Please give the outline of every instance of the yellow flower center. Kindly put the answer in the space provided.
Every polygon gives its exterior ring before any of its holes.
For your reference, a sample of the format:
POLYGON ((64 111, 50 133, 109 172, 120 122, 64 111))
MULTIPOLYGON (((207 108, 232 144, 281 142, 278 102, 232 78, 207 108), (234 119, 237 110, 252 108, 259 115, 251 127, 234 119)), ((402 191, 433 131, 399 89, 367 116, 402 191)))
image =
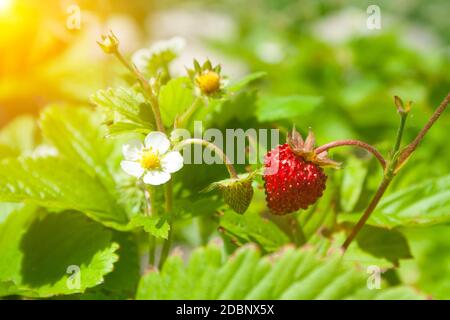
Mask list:
POLYGON ((140 162, 141 165, 144 169, 151 170, 160 168, 160 161, 158 153, 153 152, 152 150, 147 150, 149 151, 144 151, 141 157, 140 162))
POLYGON ((208 71, 207 73, 200 75, 196 78, 196 81, 202 92, 206 94, 211 94, 219 90, 220 86, 220 75, 213 71, 208 71))

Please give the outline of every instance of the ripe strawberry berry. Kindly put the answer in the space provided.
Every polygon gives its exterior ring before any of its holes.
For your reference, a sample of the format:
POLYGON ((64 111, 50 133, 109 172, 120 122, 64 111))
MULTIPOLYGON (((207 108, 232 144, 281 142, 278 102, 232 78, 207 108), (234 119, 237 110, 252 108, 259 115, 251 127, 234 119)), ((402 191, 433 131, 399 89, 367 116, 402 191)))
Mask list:
POLYGON ((288 143, 278 146, 266 154, 264 175, 266 199, 269 208, 273 214, 279 215, 283 215, 294 212, 300 209, 306 209, 309 205, 313 204, 321 197, 326 186, 327 177, 322 168, 324 166, 337 166, 337 163, 327 158, 325 154, 316 155, 314 151, 314 135, 310 132, 305 142, 295 130, 288 136, 288 143))

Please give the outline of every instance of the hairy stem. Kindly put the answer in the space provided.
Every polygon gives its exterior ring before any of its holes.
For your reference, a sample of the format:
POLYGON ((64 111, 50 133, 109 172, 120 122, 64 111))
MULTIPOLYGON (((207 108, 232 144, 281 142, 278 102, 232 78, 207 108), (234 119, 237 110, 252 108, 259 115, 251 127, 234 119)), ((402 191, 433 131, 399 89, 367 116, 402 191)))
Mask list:
POLYGON ((173 195, 172 184, 170 180, 166 185, 165 192, 165 202, 166 212, 168 215, 168 222, 170 227, 168 237, 166 241, 164 242, 163 247, 161 253, 159 264, 159 268, 161 269, 168 256, 172 242, 173 234, 173 224, 174 216, 173 212, 172 193, 173 195))
MULTIPOLYGON (((157 209, 157 207, 153 204, 157 203, 155 201, 155 196, 153 187, 149 186, 146 186, 144 192, 147 204, 146 209, 146 213, 149 217, 151 215, 155 216, 158 214, 157 209)), ((150 234, 149 235, 148 243, 149 265, 153 266, 155 262, 155 252, 156 240, 154 236, 150 234)))
POLYGON ((383 179, 369 205, 364 212, 363 215, 354 227, 342 246, 345 251, 365 224, 376 207, 401 166, 402 163, 414 152, 421 141, 432 126, 440 116, 450 102, 450 93, 443 101, 411 144, 397 157, 397 153, 400 149, 407 114, 401 114, 401 121, 394 146, 389 164, 385 171, 383 179))
POLYGON ((193 139, 187 139, 182 141, 175 146, 174 149, 179 151, 180 150, 184 147, 188 145, 195 144, 204 146, 214 151, 222 158, 231 178, 238 178, 237 172, 236 171, 232 163, 225 153, 219 147, 212 143, 208 141, 201 139, 191 138, 193 139))
POLYGON ((315 154, 319 154, 333 148, 343 146, 354 146, 359 147, 373 154, 379 162, 383 168, 384 170, 386 167, 386 160, 376 148, 364 142, 357 140, 337 140, 321 146, 315 149, 315 154))
POLYGON ((156 124, 158 130, 165 133, 165 129, 162 121, 160 111, 158 99, 155 95, 151 86, 147 80, 137 68, 126 60, 120 52, 116 50, 115 55, 118 59, 136 78, 140 84, 144 91, 147 97, 150 101, 156 124))
POLYGON ((300 247, 306 243, 306 237, 303 230, 302 226, 299 223, 296 216, 294 215, 288 215, 288 222, 295 244, 300 247))
MULTIPOLYGON (((160 112, 160 108, 158 99, 154 93, 152 87, 148 81, 137 68, 126 60, 121 53, 117 50, 115 53, 115 55, 118 59, 136 78, 140 84, 149 100, 155 120, 158 131, 165 133, 165 129, 162 120, 160 112)), ((170 229, 168 239, 164 242, 162 251, 160 259, 160 266, 161 268, 170 250, 173 228, 173 223, 172 202, 173 194, 172 187, 172 183, 170 180, 165 186, 166 213, 167 213, 169 217, 169 221, 170 229)))
POLYGON ((392 180, 392 176, 390 179, 384 178, 379 186, 377 191, 360 219, 354 227, 342 246, 345 251, 351 243, 362 228, 365 224, 374 210, 378 204, 381 198, 384 194, 392 180))
POLYGON ((400 125, 398 129, 396 140, 393 150, 392 155, 393 157, 397 153, 400 148, 404 130, 406 122, 407 116, 409 114, 405 113, 401 113, 400 116, 401 116, 400 125))
POLYGON ((149 234, 148 245, 149 246, 148 249, 149 259, 148 257, 149 266, 154 266, 155 264, 155 257, 156 241, 155 237, 153 235, 149 234))
POLYGON ((193 115, 200 105, 200 103, 201 99, 198 97, 194 99, 194 100, 187 110, 179 117, 176 119, 175 124, 175 128, 180 128, 184 127, 191 117, 193 115))
POLYGON ((430 118, 426 124, 419 133, 413 141, 402 153, 399 158, 399 166, 410 157, 410 156, 416 149, 426 134, 441 115, 445 110, 450 102, 450 92, 441 103, 430 118))
POLYGON ((152 191, 149 190, 149 188, 144 187, 143 190, 146 202, 146 206, 144 211, 145 215, 149 216, 152 215, 152 205, 153 201, 152 196, 152 191))

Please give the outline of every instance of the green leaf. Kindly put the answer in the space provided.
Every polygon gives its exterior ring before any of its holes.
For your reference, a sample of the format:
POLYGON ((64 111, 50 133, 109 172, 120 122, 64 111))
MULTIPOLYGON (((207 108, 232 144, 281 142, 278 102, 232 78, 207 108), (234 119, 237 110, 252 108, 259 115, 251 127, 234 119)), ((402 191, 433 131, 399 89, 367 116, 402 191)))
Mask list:
POLYGON ((325 257, 320 257, 311 249, 304 249, 286 248, 270 256, 261 256, 261 252, 253 246, 246 246, 239 249, 229 258, 225 257, 223 249, 215 244, 211 244, 206 247, 194 250, 189 261, 185 266, 182 258, 176 254, 169 257, 161 271, 151 270, 142 277, 138 288, 137 299, 267 299, 364 299, 369 298, 404 299, 423 299, 422 295, 407 287, 382 288, 381 290, 368 290, 367 285, 367 275, 364 271, 342 261, 341 257, 337 254, 325 257))
POLYGON ((364 186, 364 182, 367 175, 368 169, 367 165, 361 160, 354 157, 347 157, 345 164, 345 168, 342 173, 342 180, 340 188, 340 193, 341 195, 340 200, 341 208, 346 212, 351 212, 355 207, 361 195, 362 190, 364 186))
POLYGON ((190 80, 185 77, 179 77, 171 80, 165 85, 161 88, 159 96, 159 103, 161 111, 161 115, 164 125, 169 126, 173 125, 176 116, 181 114, 187 109, 191 106, 195 98, 192 90, 190 87, 190 80))
POLYGON ((251 83, 266 76, 268 74, 265 72, 254 72, 233 83, 232 83, 226 87, 226 90, 232 92, 236 92, 241 90, 251 83))
MULTIPOLYGON (((124 219, 120 220, 122 224, 128 221, 128 217, 140 212, 140 195, 129 188, 123 188, 125 182, 117 171, 119 162, 122 157, 121 152, 121 140, 106 139, 102 129, 99 114, 88 109, 82 108, 69 108, 49 107, 42 112, 40 124, 45 138, 57 148, 60 156, 72 162, 71 166, 78 167, 98 182, 94 185, 102 185, 104 190, 98 191, 104 193, 105 189, 109 194, 109 205, 117 208, 113 211, 106 208, 102 211, 109 212, 111 216, 122 210, 124 219)), ((120 230, 126 227, 122 225, 117 226, 106 224, 120 230)), ((65 209, 80 209, 70 207, 65 209)), ((103 224, 106 221, 100 220, 103 224)))
POLYGON ((170 77, 169 73, 169 67, 171 62, 179 56, 180 45, 176 43, 179 40, 175 39, 172 39, 165 41, 162 41, 165 42, 162 46, 155 42, 156 50, 155 47, 151 47, 147 50, 151 51, 151 55, 142 60, 139 67, 141 72, 148 78, 157 77, 159 76, 170 77))
MULTIPOLYGON (((388 260, 383 256, 378 257, 373 255, 370 252, 362 250, 354 240, 348 248, 343 256, 343 261, 354 264, 361 268, 365 269, 371 266, 377 266, 383 272, 397 267, 399 266, 388 260)), ((308 243, 317 247, 319 252, 323 254, 328 254, 328 252, 341 252, 342 248, 342 245, 347 237, 347 233, 343 231, 339 231, 331 234, 325 235, 321 233, 317 233, 312 237, 310 238, 308 243)))
POLYGON ((151 131, 149 127, 139 126, 138 127, 135 123, 124 121, 117 121, 108 126, 108 132, 107 136, 108 138, 112 138, 117 137, 124 134, 141 134, 145 135, 149 133, 151 131))
POLYGON ((143 227, 144 231, 156 237, 161 238, 167 239, 170 227, 167 221, 162 217, 149 216, 141 214, 133 216, 130 222, 130 226, 134 228, 137 227, 143 227))
POLYGON ((56 107, 51 107, 45 109, 41 114, 40 124, 44 137, 47 139, 58 149, 59 153, 74 163, 92 176, 98 176, 104 185, 113 192, 115 184, 112 175, 109 171, 107 165, 107 161, 113 151, 114 147, 111 141, 105 139, 101 129, 99 115, 87 109, 82 108, 56 107))
POLYGON ((38 191, 39 185, 27 185, 35 183, 31 180, 23 180, 24 185, 20 187, 36 191, 34 195, 16 195, 21 199, 28 201, 34 201, 44 206, 54 206, 61 209, 73 209, 85 212, 92 218, 105 224, 123 230, 128 219, 127 212, 131 215, 136 211, 134 207, 130 209, 123 204, 132 204, 129 200, 125 202, 121 197, 123 193, 113 174, 117 168, 117 152, 119 145, 116 140, 108 140, 104 138, 104 133, 102 129, 99 114, 85 108, 53 107, 45 108, 41 115, 40 124, 44 137, 58 149, 59 157, 64 158, 59 160, 49 159, 51 163, 57 162, 54 173, 52 168, 41 159, 29 160, 39 162, 40 167, 35 174, 48 182, 39 182, 42 186, 46 184, 47 190, 58 189, 66 190, 64 194, 57 195, 45 194, 45 189, 38 191), (82 195, 79 200, 70 200, 77 197, 77 193, 82 195), (60 179, 58 180, 51 176, 60 174, 60 179), (48 166, 48 170, 43 168, 48 166))
POLYGON ((0 131, 0 159, 3 153, 4 156, 16 156, 25 152, 29 152, 33 150, 37 143, 37 128, 36 123, 34 118, 30 116, 19 116, 12 121, 0 131))
POLYGON ((0 224, 0 254, 2 258, 0 262, 0 293, 7 294, 19 294, 34 297, 46 297, 63 294, 69 294, 82 292, 103 282, 105 275, 112 271, 113 265, 118 258, 114 252, 118 249, 118 245, 111 241, 111 232, 99 225, 89 220, 80 213, 74 212, 52 213, 37 211, 31 206, 25 206, 10 215, 7 220, 0 224), (76 281, 78 275, 80 282, 76 281))
POLYGON ((327 182, 327 188, 322 197, 318 202, 305 211, 299 211, 298 218, 299 223, 302 228, 306 241, 322 230, 331 229, 334 227, 337 213, 336 212, 336 199, 339 188, 334 179, 329 178, 327 182))
POLYGON ((311 113, 320 105, 323 99, 322 97, 310 96, 290 95, 292 96, 265 96, 260 98, 258 105, 257 116, 259 121, 263 122, 267 122, 285 119, 291 119, 311 113))
POLYGON ((223 202, 220 198, 215 195, 208 197, 204 196, 200 198, 191 197, 180 199, 175 202, 175 211, 177 212, 177 216, 187 219, 192 217, 212 215, 217 212, 219 208, 223 206, 223 202))
POLYGON ((16 203, 0 202, 0 223, 1 223, 6 220, 9 215, 14 212, 22 208, 24 204, 20 203, 16 203))
POLYGON ((7 145, 0 144, 0 159, 5 158, 12 157, 16 157, 20 155, 20 152, 16 149, 7 145))
POLYGON ((232 120, 236 119, 242 122, 247 120, 251 118, 255 115, 256 110, 257 92, 256 90, 245 90, 222 102, 214 113, 212 118, 213 124, 219 127, 226 127, 227 123, 232 120))
POLYGON ((138 244, 135 236, 131 233, 115 232, 113 234, 112 241, 118 244, 119 248, 116 253, 120 259, 114 265, 114 270, 105 276, 103 284, 92 289, 89 291, 96 292, 103 292, 110 298, 123 298, 125 299, 134 297, 140 277, 140 258, 138 244))
POLYGON ((425 228, 407 228, 404 232, 410 243, 414 261, 408 261, 408 264, 402 263, 399 271, 402 278, 428 293, 435 299, 450 299, 450 243, 449 239, 450 229, 450 225, 438 225, 425 228))
POLYGON ((396 230, 389 230, 368 225, 366 225, 359 233, 356 238, 356 240, 360 248, 376 257, 385 258, 395 264, 398 264, 399 259, 407 259, 412 257, 408 243, 406 239, 402 233, 396 230))
POLYGON ((91 101, 98 106, 105 115, 106 123, 113 127, 111 134, 112 135, 124 134, 132 132, 139 132, 148 133, 154 126, 154 120, 150 105, 147 104, 143 95, 134 89, 124 88, 118 87, 120 88, 110 88, 106 90, 99 90, 91 97, 91 101), (126 122, 126 126, 122 125, 126 122))
POLYGON ((242 215, 229 210, 225 210, 223 215, 220 219, 220 227, 224 229, 226 235, 236 239, 239 244, 242 244, 250 242, 255 242, 259 245, 266 251, 271 252, 276 250, 281 246, 289 242, 288 236, 280 230, 276 224, 269 220, 261 217, 256 211, 249 211, 242 215))
POLYGON ((416 226, 433 225, 450 221, 450 176, 430 179, 420 183, 413 185, 408 188, 398 191, 384 198, 369 220, 369 223, 376 226, 391 228, 398 226, 416 226))
POLYGON ((11 202, 30 202, 41 206, 58 209, 72 209, 84 212, 90 217, 107 225, 118 226, 127 222, 128 218, 123 210, 112 196, 98 180, 79 168, 71 161, 55 157, 7 159, 0 162, 0 201, 11 202))

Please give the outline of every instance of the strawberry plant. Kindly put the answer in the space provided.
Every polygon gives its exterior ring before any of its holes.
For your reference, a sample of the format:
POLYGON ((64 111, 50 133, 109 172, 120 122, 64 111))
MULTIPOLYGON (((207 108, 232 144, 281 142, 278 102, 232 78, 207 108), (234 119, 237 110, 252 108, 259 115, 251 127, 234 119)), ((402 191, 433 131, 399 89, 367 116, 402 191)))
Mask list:
MULTIPOLYGON (((110 86, 92 91, 88 103, 81 105, 54 103, 43 108, 37 117, 20 116, 0 130, 0 298, 71 299, 419 299, 450 297, 448 283, 437 285, 433 282, 442 275, 440 267, 424 272, 448 245, 445 238, 450 218, 450 177, 432 175, 434 158, 449 156, 439 143, 448 124, 446 109, 450 101, 450 94, 433 90, 441 101, 433 111, 423 110, 407 96, 389 95, 379 88, 383 75, 353 92, 345 92, 340 96, 285 94, 281 76, 292 77, 287 83, 296 89, 310 87, 289 73, 291 62, 280 62, 278 70, 260 66, 249 54, 245 57, 256 71, 240 78, 228 77, 227 68, 216 61, 195 59, 182 71, 174 72, 173 66, 188 43, 179 37, 157 42, 130 55, 124 53, 121 39, 111 31, 97 41, 109 65, 120 68, 110 86), (390 109, 370 110, 367 115, 359 109, 359 89, 380 92, 381 99, 392 99, 390 109), (382 112, 382 121, 372 128, 367 119, 382 112), (423 272, 420 279, 410 279, 418 270, 423 272), (338 111, 327 111, 334 102, 339 106, 338 111), (398 122, 396 135, 391 125, 398 122), (433 244, 422 239, 436 239, 433 244), (318 127, 315 135, 310 127, 318 127)), ((313 70, 315 84, 328 89, 334 87, 313 70)), ((302 55, 296 63, 306 68, 310 61, 302 55)), ((338 68, 324 57, 328 70, 338 68)), ((311 47, 321 46, 312 40, 311 47)))

